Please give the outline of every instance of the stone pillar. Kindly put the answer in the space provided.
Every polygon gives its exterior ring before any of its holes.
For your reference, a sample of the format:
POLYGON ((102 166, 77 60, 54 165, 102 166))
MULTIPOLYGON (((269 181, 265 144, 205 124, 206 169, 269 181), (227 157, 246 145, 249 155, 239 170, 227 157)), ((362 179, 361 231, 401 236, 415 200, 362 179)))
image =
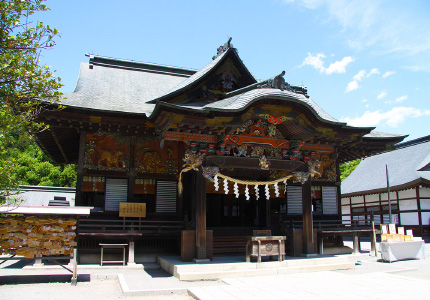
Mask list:
POLYGON ((129 244, 128 261, 127 265, 135 265, 135 243, 134 241, 130 241, 129 244))

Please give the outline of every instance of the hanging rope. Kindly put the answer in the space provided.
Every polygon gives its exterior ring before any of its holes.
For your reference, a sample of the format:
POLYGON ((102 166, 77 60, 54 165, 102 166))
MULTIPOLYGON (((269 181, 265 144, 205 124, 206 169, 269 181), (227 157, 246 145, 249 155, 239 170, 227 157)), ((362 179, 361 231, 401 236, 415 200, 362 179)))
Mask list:
MULTIPOLYGON (((222 178, 228 181, 230 181, 234 183, 245 185, 275 185, 281 182, 285 182, 289 179, 293 177, 293 175, 289 175, 281 178, 269 181, 255 181, 236 179, 218 172, 216 176, 219 178, 222 178)), ((185 168, 180 172, 178 184, 178 191, 179 195, 181 195, 183 191, 182 176, 182 174, 189 171, 193 169, 191 166, 186 168, 185 168)))
POLYGON ((292 177, 293 177, 293 175, 289 175, 285 177, 280 178, 275 180, 269 181, 252 181, 236 179, 229 176, 219 173, 216 175, 220 178, 226 179, 229 181, 240 184, 245 185, 273 185, 277 183, 282 182, 292 177))
POLYGON ((183 189, 182 178, 182 174, 189 171, 193 169, 190 165, 189 167, 184 168, 180 173, 178 183, 178 191, 179 195, 182 195, 183 189))

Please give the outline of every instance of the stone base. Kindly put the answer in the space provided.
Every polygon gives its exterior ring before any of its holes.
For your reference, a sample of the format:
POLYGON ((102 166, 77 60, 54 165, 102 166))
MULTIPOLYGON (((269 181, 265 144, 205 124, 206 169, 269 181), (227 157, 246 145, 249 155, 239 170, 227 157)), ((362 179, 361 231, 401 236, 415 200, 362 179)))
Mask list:
POLYGON ((303 257, 311 258, 314 257, 318 257, 318 254, 312 253, 314 254, 307 254, 301 253, 300 256, 303 257))
POLYGON ((211 260, 209 259, 198 259, 194 258, 193 261, 194 263, 199 264, 206 264, 211 262, 211 260))

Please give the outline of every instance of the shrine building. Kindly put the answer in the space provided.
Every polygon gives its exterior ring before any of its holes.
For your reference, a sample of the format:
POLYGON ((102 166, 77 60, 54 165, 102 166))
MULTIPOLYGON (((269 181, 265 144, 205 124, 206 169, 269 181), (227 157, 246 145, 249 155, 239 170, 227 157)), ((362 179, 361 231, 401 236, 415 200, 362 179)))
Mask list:
POLYGON ((65 108, 46 110, 40 114, 40 120, 50 125, 50 129, 36 134, 37 143, 56 164, 77 163, 76 206, 92 206, 90 217, 80 217, 78 231, 78 251, 81 255, 81 263, 85 261, 84 256, 99 253, 99 243, 130 243, 137 253, 181 253, 183 259, 210 259, 214 255, 245 251, 244 237, 252 234, 253 230, 271 230, 271 234, 287 236, 289 253, 297 252, 308 254, 317 253, 313 223, 326 220, 342 220, 339 164, 344 162, 382 152, 404 139, 404 135, 387 134, 373 131, 374 127, 352 127, 333 118, 317 105, 308 94, 306 87, 289 84, 284 78, 285 72, 261 82, 253 76, 239 56, 230 41, 218 48, 208 65, 198 70, 89 55, 89 63, 82 63, 76 89, 71 93, 65 94, 60 103, 65 108), (120 208, 123 203, 141 203, 137 213, 121 214, 120 208), (293 237, 290 232, 293 221, 300 225, 300 238, 293 237))

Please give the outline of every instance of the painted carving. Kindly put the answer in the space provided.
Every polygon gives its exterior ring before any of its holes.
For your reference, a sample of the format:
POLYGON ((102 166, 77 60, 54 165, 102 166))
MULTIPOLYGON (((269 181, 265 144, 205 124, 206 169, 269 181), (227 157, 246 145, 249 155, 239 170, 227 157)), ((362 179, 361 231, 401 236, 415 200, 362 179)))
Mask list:
POLYGON ((89 169, 96 170, 119 171, 124 171, 128 169, 129 163, 129 152, 130 138, 121 136, 119 135, 103 133, 86 134, 85 154, 84 159, 84 167, 89 169))
POLYGON ((172 175, 178 175, 178 165, 174 153, 175 152, 171 142, 165 142, 165 147, 161 150, 160 144, 157 139, 143 139, 139 140, 136 153, 136 170, 141 173, 157 174, 172 175))
POLYGON ((270 163, 267 159, 266 156, 262 155, 259 160, 259 164, 261 169, 264 170, 268 170, 269 168, 270 163))
POLYGON ((336 160, 330 158, 330 154, 328 153, 318 153, 316 156, 316 160, 320 161, 319 172, 322 175, 313 179, 320 181, 336 181, 337 177, 336 166, 336 160))
POLYGON ((184 161, 183 168, 191 167, 192 169, 197 171, 199 166, 202 164, 204 157, 205 154, 203 153, 196 153, 191 150, 191 149, 187 149, 189 150, 186 150, 183 160, 184 161))
POLYGON ((310 160, 309 162, 308 160, 308 165, 310 173, 313 179, 320 178, 321 176, 320 169, 321 171, 321 162, 316 160, 310 160))

